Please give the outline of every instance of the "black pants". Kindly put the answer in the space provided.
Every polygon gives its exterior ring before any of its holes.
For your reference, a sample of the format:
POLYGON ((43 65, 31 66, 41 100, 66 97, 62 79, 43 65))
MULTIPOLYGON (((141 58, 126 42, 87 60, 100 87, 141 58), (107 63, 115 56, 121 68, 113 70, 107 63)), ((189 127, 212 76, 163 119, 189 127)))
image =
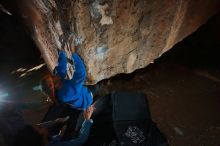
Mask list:
MULTIPOLYGON (((106 111, 106 110, 110 110, 112 108, 108 108, 111 107, 111 99, 110 95, 106 95, 108 96, 101 97, 97 99, 94 103, 95 103, 95 111, 93 113, 92 118, 94 118, 98 116, 102 113, 106 111)), ((80 129, 81 126, 84 120, 83 114, 83 110, 79 115, 76 126, 76 129, 80 129)))

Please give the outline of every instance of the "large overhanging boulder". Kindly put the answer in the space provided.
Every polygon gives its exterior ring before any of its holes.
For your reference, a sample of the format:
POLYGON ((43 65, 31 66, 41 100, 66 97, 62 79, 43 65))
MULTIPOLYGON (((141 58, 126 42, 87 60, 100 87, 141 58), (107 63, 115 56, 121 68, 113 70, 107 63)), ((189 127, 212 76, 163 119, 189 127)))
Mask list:
MULTIPOLYGON (((21 13, 33 37, 40 50, 45 61, 50 71, 55 67, 57 60, 57 50, 61 48, 60 36, 72 36, 72 45, 77 45, 77 51, 84 60, 87 70, 89 84, 93 84, 101 80, 115 75, 121 73, 130 73, 139 68, 145 67, 154 60, 188 35, 195 31, 201 25, 206 22, 209 17, 216 13, 219 10, 220 0, 26 0, 20 1, 17 3, 20 7, 21 13)), ((70 54, 70 49, 65 51, 70 54)))

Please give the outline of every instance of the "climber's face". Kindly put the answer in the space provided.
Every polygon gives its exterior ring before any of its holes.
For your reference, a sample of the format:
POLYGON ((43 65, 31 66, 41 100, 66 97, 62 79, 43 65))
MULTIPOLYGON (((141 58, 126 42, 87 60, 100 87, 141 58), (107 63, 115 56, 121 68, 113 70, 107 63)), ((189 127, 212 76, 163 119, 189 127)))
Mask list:
POLYGON ((54 85, 53 78, 52 77, 48 77, 47 80, 47 84, 49 88, 51 91, 54 90, 55 86, 54 85))
POLYGON ((48 96, 48 97, 47 101, 51 102, 56 103, 57 99, 56 101, 55 94, 55 87, 54 83, 53 78, 52 76, 48 76, 45 81, 46 81, 46 87, 47 85, 46 91, 43 92, 48 96))
POLYGON ((53 80, 54 88, 56 89, 60 89, 62 85, 61 78, 58 76, 53 76, 53 80))
POLYGON ((57 103, 56 95, 55 94, 55 90, 60 89, 62 85, 61 80, 62 79, 58 76, 54 76, 50 74, 48 74, 44 76, 41 81, 42 89, 44 94, 48 97, 47 100, 48 101, 53 103, 57 103))

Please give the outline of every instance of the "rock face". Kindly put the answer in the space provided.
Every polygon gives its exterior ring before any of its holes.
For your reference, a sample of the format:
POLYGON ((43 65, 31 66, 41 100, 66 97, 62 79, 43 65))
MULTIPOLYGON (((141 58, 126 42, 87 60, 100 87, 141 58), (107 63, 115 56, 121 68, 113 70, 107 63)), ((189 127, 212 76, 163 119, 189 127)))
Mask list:
MULTIPOLYGON (((57 61, 57 50, 61 48, 61 38, 72 36, 70 43, 77 46, 77 51, 83 59, 87 68, 88 78, 88 83, 93 84, 101 80, 115 75, 121 73, 130 73, 139 68, 147 67, 146 66, 188 35, 194 31, 200 26, 207 21, 207 19, 218 11, 220 7, 220 0, 161 0, 74 0, 24 0, 23 2, 19 1, 21 13, 26 23, 29 27, 31 33, 41 52, 43 57, 51 71, 55 66, 57 61)), ((69 56, 75 49, 65 49, 69 56)))

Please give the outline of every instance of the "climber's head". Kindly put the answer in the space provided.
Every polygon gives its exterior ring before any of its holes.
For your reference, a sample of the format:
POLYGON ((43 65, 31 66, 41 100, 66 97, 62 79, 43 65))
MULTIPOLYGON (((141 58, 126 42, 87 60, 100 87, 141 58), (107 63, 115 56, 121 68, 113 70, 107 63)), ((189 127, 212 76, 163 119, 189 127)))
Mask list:
POLYGON ((49 97, 48 100, 54 102, 52 103, 57 103, 57 99, 54 97, 56 97, 55 92, 55 90, 61 88, 62 83, 61 82, 61 78, 58 76, 52 75, 51 73, 47 72, 42 78, 40 82, 41 88, 43 93, 48 97, 49 97))

